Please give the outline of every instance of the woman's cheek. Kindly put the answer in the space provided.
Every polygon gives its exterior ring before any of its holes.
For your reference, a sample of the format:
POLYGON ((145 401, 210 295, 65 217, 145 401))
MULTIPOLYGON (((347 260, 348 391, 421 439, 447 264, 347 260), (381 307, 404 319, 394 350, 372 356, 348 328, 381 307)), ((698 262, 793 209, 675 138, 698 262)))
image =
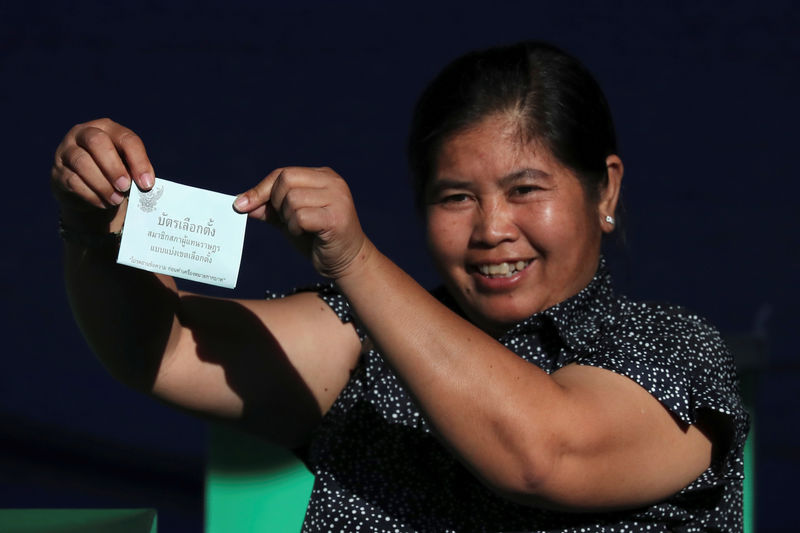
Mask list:
POLYGON ((455 217, 449 217, 441 215, 433 215, 428 218, 427 230, 428 244, 431 252, 435 257, 446 256, 452 256, 456 254, 462 246, 461 243, 464 239, 461 234, 463 229, 455 217))
POLYGON ((585 221, 586 213, 581 209, 559 207, 551 203, 539 209, 537 215, 537 226, 539 230, 536 235, 542 240, 541 245, 546 248, 566 246, 576 246, 582 237, 586 236, 587 230, 585 221))

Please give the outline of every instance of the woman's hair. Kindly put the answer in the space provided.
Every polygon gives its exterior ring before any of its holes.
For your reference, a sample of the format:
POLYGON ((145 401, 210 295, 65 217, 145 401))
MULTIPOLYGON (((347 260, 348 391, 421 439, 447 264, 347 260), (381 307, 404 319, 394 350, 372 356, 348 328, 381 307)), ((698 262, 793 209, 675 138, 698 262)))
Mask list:
POLYGON ((440 151, 447 140, 493 114, 507 114, 519 122, 521 138, 524 142, 538 141, 555 156, 559 162, 577 175, 588 195, 595 199, 607 182, 606 157, 617 152, 616 137, 609 107, 600 87, 585 67, 575 58, 547 43, 531 41, 467 53, 445 67, 423 92, 414 110, 408 142, 408 156, 417 206, 424 205, 425 188, 435 171, 440 151))

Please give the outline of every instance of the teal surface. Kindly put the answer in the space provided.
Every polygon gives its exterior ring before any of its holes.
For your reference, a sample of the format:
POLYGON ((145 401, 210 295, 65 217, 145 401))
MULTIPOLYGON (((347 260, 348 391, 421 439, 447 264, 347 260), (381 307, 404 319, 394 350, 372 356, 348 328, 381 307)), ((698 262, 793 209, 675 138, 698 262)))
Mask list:
POLYGON ((0 509, 0 530, 4 533, 157 533, 157 518, 156 511, 152 509, 0 509))
POLYGON ((756 476, 756 417, 755 406, 757 383, 757 376, 751 373, 742 376, 742 392, 745 405, 750 415, 750 431, 745 445, 744 456, 744 469, 745 473, 743 509, 744 517, 744 533, 754 533, 756 529, 756 476))
POLYGON ((750 416, 750 430, 745 444, 744 459, 743 529, 744 533, 754 533, 757 529, 757 518, 756 514, 757 500, 756 488, 757 474, 757 414, 756 409, 759 384, 762 371, 767 367, 767 347, 766 338, 761 334, 728 335, 725 340, 735 358, 741 386, 741 390, 744 406, 750 416))
POLYGON ((209 462, 206 477, 206 533, 229 533, 298 532, 301 527, 314 478, 303 464, 290 452, 228 427, 211 423, 209 430, 209 462))

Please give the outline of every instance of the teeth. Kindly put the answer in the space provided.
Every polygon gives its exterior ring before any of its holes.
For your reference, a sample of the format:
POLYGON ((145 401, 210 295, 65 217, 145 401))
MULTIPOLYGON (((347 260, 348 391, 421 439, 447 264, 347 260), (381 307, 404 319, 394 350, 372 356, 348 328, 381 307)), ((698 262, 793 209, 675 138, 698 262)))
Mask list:
POLYGON ((481 265, 477 268, 484 276, 503 277, 510 277, 515 273, 524 269, 528 264, 528 262, 520 260, 512 263, 505 262, 497 264, 485 265, 487 264, 481 265))

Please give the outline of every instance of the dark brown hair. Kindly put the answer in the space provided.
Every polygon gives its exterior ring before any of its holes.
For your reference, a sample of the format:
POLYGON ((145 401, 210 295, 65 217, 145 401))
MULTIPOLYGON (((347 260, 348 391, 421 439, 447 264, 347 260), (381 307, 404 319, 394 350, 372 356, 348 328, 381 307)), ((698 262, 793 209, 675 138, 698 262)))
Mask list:
POLYGON ((548 148, 561 164, 572 170, 581 181, 587 194, 595 198, 607 182, 606 157, 617 152, 616 137, 610 110, 602 90, 587 69, 575 58, 552 45, 535 40, 468 53, 446 66, 420 96, 413 115, 408 142, 408 157, 418 207, 424 205, 426 187, 434 172, 442 145, 451 137, 493 114, 509 112, 519 117, 520 132, 526 142, 535 140, 548 148))

